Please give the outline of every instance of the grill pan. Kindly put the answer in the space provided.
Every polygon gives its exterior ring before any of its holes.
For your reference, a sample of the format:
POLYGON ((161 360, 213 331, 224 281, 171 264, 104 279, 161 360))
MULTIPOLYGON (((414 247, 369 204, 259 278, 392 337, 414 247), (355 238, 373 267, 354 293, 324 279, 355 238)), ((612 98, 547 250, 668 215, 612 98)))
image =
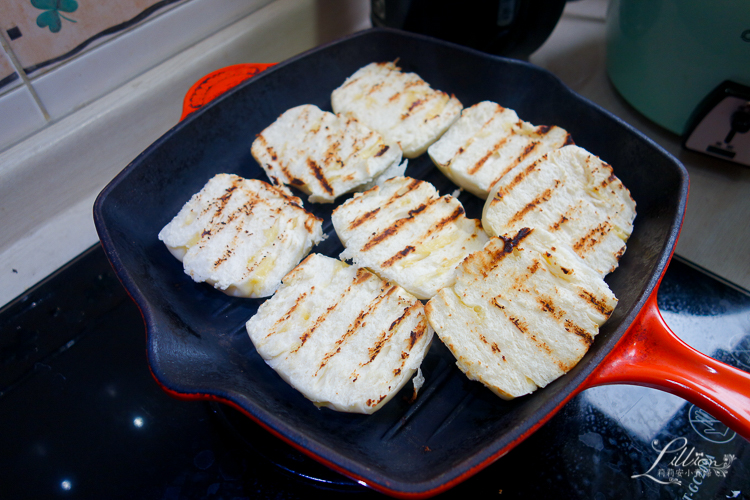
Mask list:
MULTIPOLYGON (((656 308, 657 287, 673 253, 687 203, 688 177, 684 167, 656 144, 614 116, 572 92, 551 73, 526 63, 497 57, 422 36, 386 29, 371 29, 315 49, 266 70, 186 118, 142 153, 101 192, 94 206, 95 223, 105 251, 117 275, 142 312, 147 331, 149 364, 155 378, 165 391, 179 398, 219 401, 235 407, 274 434, 328 466, 376 490, 399 497, 426 497, 451 488, 507 453, 583 389, 603 384, 632 383, 670 391, 704 408, 748 439, 750 435, 750 375, 693 351, 669 331, 656 308), (515 110, 521 118, 535 124, 559 125, 571 133, 576 143, 611 164, 638 204, 635 228, 619 268, 606 279, 620 303, 581 362, 572 371, 534 394, 504 402, 479 384, 468 380, 456 367, 452 355, 436 338, 422 367, 426 382, 414 404, 399 395, 372 416, 345 414, 315 407, 271 370, 256 353, 243 326, 263 300, 231 298, 205 284, 194 283, 157 238, 157 233, 214 173, 234 173, 243 177, 265 179, 265 175, 250 154, 253 137, 290 107, 309 103, 330 111, 330 92, 359 68, 371 62, 397 60, 403 70, 416 72, 435 88, 454 93, 466 107, 487 99, 515 110)), ((451 193, 457 188, 434 167, 426 154, 409 162, 408 175, 432 182, 443 193, 451 193)), ((330 237, 312 250, 335 257, 343 250, 329 219, 334 205, 305 204, 306 208, 325 220, 324 230, 330 237)), ((465 192, 459 195, 469 217, 480 218, 483 201, 465 192)), ((403 396, 412 391, 408 383, 403 396)))

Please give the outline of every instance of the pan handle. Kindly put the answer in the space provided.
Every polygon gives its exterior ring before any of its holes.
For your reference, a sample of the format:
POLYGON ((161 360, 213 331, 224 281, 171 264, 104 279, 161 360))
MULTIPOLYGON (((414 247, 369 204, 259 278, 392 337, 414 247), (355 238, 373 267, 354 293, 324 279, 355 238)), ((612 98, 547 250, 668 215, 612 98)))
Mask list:
POLYGON ((685 343, 672 332, 663 319, 657 304, 657 290, 654 290, 634 322, 612 351, 587 379, 583 385, 588 388, 601 385, 624 384, 638 385, 657 389, 676 395, 700 407, 750 441, 750 374, 716 360, 697 351, 685 343))

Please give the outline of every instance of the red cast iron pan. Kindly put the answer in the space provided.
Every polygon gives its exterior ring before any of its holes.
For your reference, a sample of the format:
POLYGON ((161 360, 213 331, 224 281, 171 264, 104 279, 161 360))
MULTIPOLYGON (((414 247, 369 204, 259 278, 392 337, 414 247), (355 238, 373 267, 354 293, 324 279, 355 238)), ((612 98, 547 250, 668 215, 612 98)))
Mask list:
MULTIPOLYGON (((598 385, 624 383, 643 385, 669 391, 697 404, 748 439, 750 435, 750 375, 695 352, 672 334, 664 323, 656 306, 657 287, 673 253, 687 202, 688 178, 683 166, 654 143, 612 115, 573 93, 550 73, 523 62, 504 59, 413 34, 375 28, 313 50, 264 71, 187 117, 139 156, 102 191, 94 207, 95 223, 106 253, 117 274, 143 314, 148 340, 148 360, 155 379, 169 394, 186 399, 206 399, 230 404, 287 442, 334 469, 378 491, 401 497, 426 497, 447 490, 498 459, 532 433, 581 390, 598 385), (415 404, 397 396, 373 416, 351 415, 316 408, 265 365, 245 333, 244 324, 263 300, 230 298, 204 284, 194 283, 156 237, 159 231, 212 175, 223 172, 264 179, 265 175, 250 154, 252 138, 286 109, 308 103, 330 110, 330 92, 357 69, 373 61, 398 60, 404 70, 417 72, 435 88, 454 93, 466 107, 486 99, 516 110, 520 117, 535 124, 556 124, 570 131, 576 143, 610 163, 638 204, 635 228, 619 268, 606 279, 620 303, 585 357, 571 372, 531 395, 505 402, 459 372, 449 351, 436 339, 421 368, 426 381, 415 404)), ((444 194, 456 189, 424 156, 410 161, 407 175, 431 181, 444 194)), ((329 221, 333 205, 304 204, 323 220, 329 238, 313 250, 336 257, 343 249, 329 221)), ((470 217, 480 217, 483 201, 463 192, 459 197, 470 217)))

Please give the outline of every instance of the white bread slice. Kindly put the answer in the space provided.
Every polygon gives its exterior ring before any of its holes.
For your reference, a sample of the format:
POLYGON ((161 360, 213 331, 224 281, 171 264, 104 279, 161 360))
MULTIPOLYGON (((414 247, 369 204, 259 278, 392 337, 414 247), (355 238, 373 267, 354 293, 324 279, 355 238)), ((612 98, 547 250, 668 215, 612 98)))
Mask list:
POLYGON ((251 153, 275 185, 281 183, 294 186, 311 195, 309 201, 315 203, 331 203, 337 197, 371 181, 392 165, 400 162, 402 154, 395 142, 386 143, 381 136, 353 118, 339 116, 321 110, 315 105, 301 105, 288 110, 257 136, 251 147, 251 153))
POLYGON ((429 348, 433 333, 425 317, 422 303, 398 286, 384 281, 368 271, 319 254, 312 254, 284 278, 282 285, 275 295, 264 303, 247 323, 248 333, 259 354, 282 378, 318 406, 324 406, 340 411, 370 414, 382 407, 406 384, 419 367, 429 348))
POLYGON ((566 250, 555 247, 554 239, 545 231, 523 229, 512 239, 492 238, 483 250, 470 255, 460 266, 454 286, 442 289, 426 306, 427 316, 436 333, 457 359, 457 365, 470 379, 479 381, 505 400, 518 397, 545 386, 568 371, 579 362, 595 338, 599 328, 611 314, 618 301, 602 278, 566 250))
POLYGON ((611 167, 579 146, 567 146, 549 153, 531 165, 517 167, 496 183, 484 207, 482 221, 486 231, 493 236, 514 234, 522 227, 545 229, 557 238, 559 247, 565 245, 602 276, 614 270, 626 249, 626 243, 633 230, 635 203, 627 189, 614 174, 611 167))
POLYGON ((305 210, 300 199, 292 196, 286 188, 273 186, 263 181, 243 178, 229 174, 218 174, 209 180, 206 185, 187 202, 173 219, 160 232, 158 237, 176 258, 183 262, 185 272, 197 282, 207 282, 228 295, 253 298, 269 296, 277 289, 283 276, 297 265, 308 253, 312 246, 323 239, 322 220, 305 210))
POLYGON ((428 149, 428 154, 439 169, 456 184, 464 188, 480 198, 487 199, 491 186, 516 166, 530 164, 547 152, 572 143, 570 135, 562 128, 555 126, 535 126, 520 119, 514 111, 489 101, 484 101, 463 110, 460 117, 441 138, 428 149))
POLYGON ((458 117, 463 106, 456 97, 434 89, 415 73, 404 73, 394 62, 370 63, 355 72, 338 88, 334 90, 331 97, 332 107, 335 113, 344 113, 355 117, 372 129, 378 131, 388 143, 395 142, 399 144, 406 158, 414 158, 425 152, 428 146, 438 139, 458 117))
POLYGON ((337 234, 346 248, 340 255, 342 259, 350 259, 357 265, 368 268, 383 278, 397 283, 420 299, 429 299, 441 288, 452 284, 456 268, 469 253, 481 249, 488 240, 478 220, 467 218, 460 202, 451 195, 440 196, 433 184, 407 177, 395 177, 363 193, 358 193, 333 211, 332 221, 337 234))

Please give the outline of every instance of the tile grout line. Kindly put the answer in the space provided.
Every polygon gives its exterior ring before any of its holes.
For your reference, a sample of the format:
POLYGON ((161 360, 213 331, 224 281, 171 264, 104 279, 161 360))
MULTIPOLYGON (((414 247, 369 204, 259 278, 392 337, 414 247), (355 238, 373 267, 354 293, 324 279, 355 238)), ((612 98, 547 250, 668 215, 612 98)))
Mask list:
POLYGON ((31 93, 32 97, 42 113, 46 122, 50 123, 51 119, 49 114, 38 95, 26 73, 17 58, 10 45, 10 42, 6 39, 6 35, 3 31, 0 35, 0 43, 8 57, 14 65, 14 68, 29 91, 31 93))

